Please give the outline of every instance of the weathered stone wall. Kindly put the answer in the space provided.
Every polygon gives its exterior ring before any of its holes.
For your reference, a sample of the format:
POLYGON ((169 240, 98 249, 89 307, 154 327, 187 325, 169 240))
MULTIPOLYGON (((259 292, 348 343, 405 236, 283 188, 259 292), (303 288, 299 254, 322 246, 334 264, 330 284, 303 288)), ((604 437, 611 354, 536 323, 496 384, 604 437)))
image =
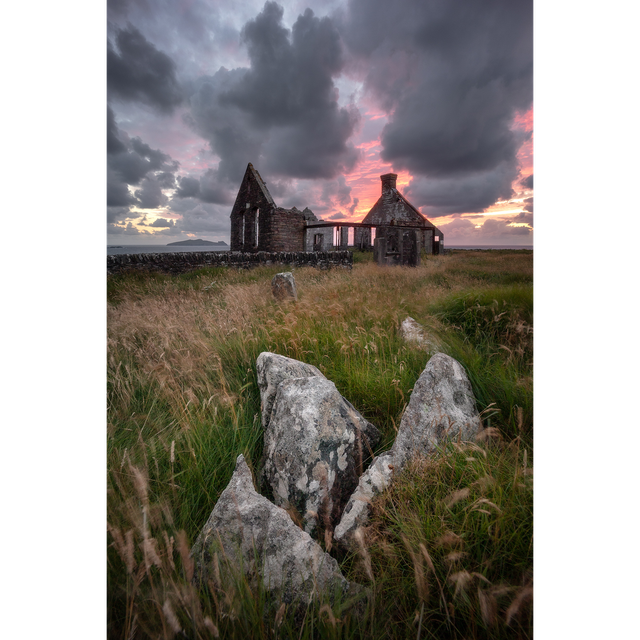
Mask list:
POLYGON ((305 220, 302 212, 284 209, 280 207, 274 207, 260 219, 260 233, 259 242, 260 248, 274 252, 291 251, 299 252, 304 251, 304 238, 305 220))
POLYGON ((304 230, 305 238, 305 251, 314 251, 314 244, 316 235, 322 236, 322 241, 323 251, 331 250, 333 246, 333 227, 312 227, 304 230))
POLYGON ((223 267, 250 268, 263 265, 278 264, 298 267, 309 266, 321 269, 329 269, 333 267, 351 268, 353 264, 353 254, 349 251, 295 252, 265 252, 261 251, 253 253, 224 251, 226 252, 190 252, 107 255, 107 274, 115 274, 132 269, 136 270, 159 271, 166 273, 181 273, 204 267, 223 267))

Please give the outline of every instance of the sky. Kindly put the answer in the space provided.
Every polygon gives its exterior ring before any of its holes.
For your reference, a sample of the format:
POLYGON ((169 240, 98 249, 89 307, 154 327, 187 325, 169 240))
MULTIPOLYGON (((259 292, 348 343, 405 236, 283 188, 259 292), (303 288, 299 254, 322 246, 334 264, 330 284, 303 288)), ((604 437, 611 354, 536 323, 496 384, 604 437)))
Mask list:
POLYGON ((381 194, 380 174, 397 172, 399 190, 445 234, 445 244, 533 244, 533 6, 531 1, 487 0, 480 2, 397 0, 392 5, 381 0, 300 0, 226 2, 215 0, 111 0, 107 4, 107 244, 162 244, 192 238, 229 241, 229 215, 248 162, 258 169, 278 206, 309 208, 322 220, 360 222, 381 194))

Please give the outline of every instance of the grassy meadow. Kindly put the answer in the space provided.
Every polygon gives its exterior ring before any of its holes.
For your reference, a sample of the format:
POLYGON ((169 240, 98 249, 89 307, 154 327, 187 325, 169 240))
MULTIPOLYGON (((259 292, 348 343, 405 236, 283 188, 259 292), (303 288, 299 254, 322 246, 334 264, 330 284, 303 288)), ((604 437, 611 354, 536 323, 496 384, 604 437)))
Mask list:
POLYGON ((533 252, 532 251, 460 251, 425 259, 418 268, 377 267, 369 254, 356 254, 353 270, 294 269, 299 301, 279 304, 271 295, 270 280, 282 267, 262 267, 247 271, 203 269, 178 276, 132 273, 108 277, 108 391, 107 448, 108 638, 528 638, 532 637, 533 549, 533 252), (416 380, 426 365, 428 354, 399 339, 398 324, 409 315, 425 326, 444 351, 463 364, 471 381, 485 428, 475 442, 454 442, 427 460, 414 459, 387 493, 373 501, 373 517, 357 554, 331 548, 346 577, 367 587, 366 595, 355 609, 318 601, 301 620, 242 581, 211 583, 199 590, 191 584, 193 568, 188 552, 232 474, 237 455, 243 453, 257 478, 262 451, 259 392, 256 380, 256 356, 267 350, 316 365, 351 403, 384 434, 376 453, 389 449, 416 380))

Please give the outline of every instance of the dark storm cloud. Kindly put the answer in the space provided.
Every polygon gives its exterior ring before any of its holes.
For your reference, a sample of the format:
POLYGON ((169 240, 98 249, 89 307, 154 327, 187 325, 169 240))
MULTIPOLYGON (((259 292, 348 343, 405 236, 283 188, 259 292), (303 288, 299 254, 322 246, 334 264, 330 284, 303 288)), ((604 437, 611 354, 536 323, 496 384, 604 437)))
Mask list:
POLYGON ((523 203, 524 210, 528 212, 533 212, 533 203, 534 197, 529 197, 531 198, 526 198, 523 203))
POLYGON ((209 169, 199 179, 190 177, 182 177, 178 179, 179 186, 175 195, 179 198, 196 198, 203 202, 213 204, 231 204, 233 199, 230 193, 225 187, 221 186, 221 181, 217 170, 209 169))
MULTIPOLYGON (((388 3, 381 0, 350 0, 341 28, 345 42, 354 56, 352 71, 364 75, 366 90, 391 116, 381 135, 382 160, 430 180, 455 178, 458 182, 473 175, 472 183, 460 184, 453 199, 444 198, 442 213, 474 211, 493 204, 491 193, 506 198, 505 181, 507 175, 516 178, 518 165, 516 155, 521 139, 511 128, 515 113, 529 108, 532 101, 532 2, 526 1, 486 0, 482 2, 451 2, 447 0, 399 0, 394 4, 393 19, 389 19, 388 3), (472 185, 480 189, 486 197, 473 194, 472 185)), ((422 190, 431 195, 440 194, 442 185, 436 182, 422 190)))
POLYGON ((327 218, 329 220, 338 220, 345 219, 346 217, 343 212, 341 212, 341 211, 327 218))
POLYGON ((359 152, 347 142, 355 130, 359 117, 356 108, 339 108, 333 78, 339 74, 344 64, 341 42, 333 22, 328 18, 317 18, 310 9, 299 16, 290 33, 282 24, 283 9, 274 2, 266 2, 261 13, 247 22, 241 34, 250 57, 250 68, 229 70, 222 68, 213 76, 200 79, 191 100, 191 122, 196 130, 209 140, 213 151, 220 157, 219 178, 237 184, 250 160, 266 174, 300 178, 333 178, 352 169, 359 157, 359 152))
MULTIPOLYGON (((113 153, 108 153, 107 157, 108 175, 108 183, 115 193, 122 194, 122 198, 127 185, 138 185, 144 177, 159 171, 163 174, 163 182, 170 180, 166 174, 178 170, 178 164, 167 155, 159 150, 152 149, 137 137, 129 141, 124 150, 113 153)), ((149 193, 149 187, 142 192, 149 193)), ((117 207, 125 204, 119 201, 117 207)))
POLYGON ((163 113, 171 113, 183 100, 182 90, 177 79, 175 63, 169 56, 159 50, 151 43, 131 24, 123 29, 116 29, 115 36, 116 51, 111 42, 108 43, 107 60, 107 83, 109 95, 128 101, 138 101, 148 105, 163 113))
POLYGON ((157 208, 167 203, 167 197, 162 193, 162 189, 174 188, 175 184, 174 173, 180 165, 168 155, 157 149, 153 149, 138 137, 131 139, 117 127, 113 111, 108 107, 107 114, 107 206, 112 207, 128 207, 135 205, 145 208, 157 208), (128 185, 137 186, 141 188, 135 191, 135 197, 129 190, 128 185))
POLYGON ((520 180, 520 185, 527 189, 533 189, 533 174, 530 175, 520 180))
POLYGON ((157 218, 154 222, 147 226, 153 227, 164 228, 172 228, 175 226, 175 222, 172 220, 168 220, 164 218, 157 218))
POLYGON ((490 171, 478 172, 463 176, 457 175, 445 177, 424 177, 420 176, 413 179, 406 191, 406 195, 414 206, 422 207, 422 212, 429 217, 435 217, 457 213, 481 212, 499 200, 511 198, 512 192, 512 182, 517 177, 518 169, 511 163, 506 161, 490 171))
POLYGON ((180 198, 197 197, 199 193, 200 183, 197 178, 185 177, 178 177, 178 187, 175 195, 180 198))
POLYGON ((328 205, 334 204, 343 205, 348 205, 351 201, 351 188, 346 183, 344 176, 340 176, 334 181, 329 181, 325 182, 322 188, 321 201, 328 205))
POLYGON ((141 189, 135 191, 135 197, 138 199, 140 207, 146 209, 155 209, 163 206, 168 202, 168 198, 162 192, 162 187, 160 183, 153 177, 145 177, 141 183, 141 189))

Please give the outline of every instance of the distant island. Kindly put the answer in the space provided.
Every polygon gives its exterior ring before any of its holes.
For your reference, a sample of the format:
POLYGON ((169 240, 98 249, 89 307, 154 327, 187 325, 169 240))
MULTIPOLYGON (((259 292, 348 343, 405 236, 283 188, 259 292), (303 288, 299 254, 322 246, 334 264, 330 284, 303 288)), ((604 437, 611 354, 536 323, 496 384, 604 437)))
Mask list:
POLYGON ((188 240, 180 241, 167 244, 166 246, 204 246, 202 245, 211 246, 228 246, 226 242, 222 241, 209 241, 201 239, 190 239, 188 240))

